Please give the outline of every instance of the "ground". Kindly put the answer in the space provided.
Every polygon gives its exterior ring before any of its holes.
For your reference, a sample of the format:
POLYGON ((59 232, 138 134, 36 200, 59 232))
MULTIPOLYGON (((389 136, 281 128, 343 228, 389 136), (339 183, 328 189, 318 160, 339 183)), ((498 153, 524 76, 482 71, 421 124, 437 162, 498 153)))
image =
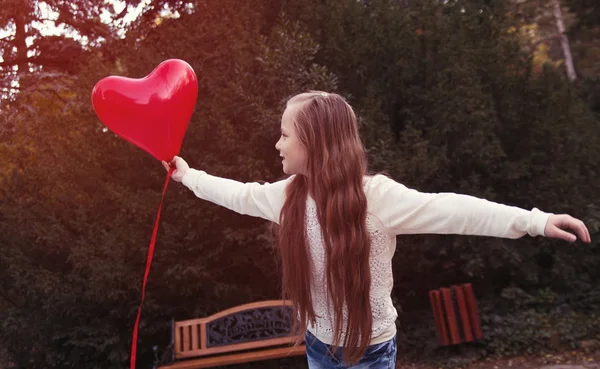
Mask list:
MULTIPOLYGON (((456 366, 455 369, 557 369, 600 369, 600 348, 595 348, 594 350, 584 349, 573 350, 540 356, 532 355, 526 355, 509 358, 497 358, 491 357, 474 362, 464 366, 456 366)), ((397 362, 396 369, 440 369, 442 366, 429 363, 407 363, 397 362)))

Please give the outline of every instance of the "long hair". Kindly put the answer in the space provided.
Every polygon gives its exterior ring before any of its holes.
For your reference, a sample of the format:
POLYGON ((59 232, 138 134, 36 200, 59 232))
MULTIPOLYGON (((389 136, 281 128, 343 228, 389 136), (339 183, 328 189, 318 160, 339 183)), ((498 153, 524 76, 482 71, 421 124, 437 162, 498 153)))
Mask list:
POLYGON ((325 259, 328 295, 333 309, 334 347, 343 346, 343 360, 349 364, 357 363, 364 354, 370 342, 372 330, 372 314, 369 296, 371 281, 369 258, 370 252, 370 239, 366 224, 367 210, 367 201, 363 186, 363 179, 367 169, 366 153, 359 136, 356 116, 348 103, 340 95, 314 91, 297 95, 288 101, 288 105, 302 104, 297 111, 294 124, 297 137, 308 154, 304 175, 298 175, 287 185, 285 202, 282 208, 278 239, 282 265, 282 290, 284 298, 292 300, 299 319, 297 328, 304 329, 308 322, 315 323, 315 315, 311 295, 311 264, 306 233, 306 205, 307 195, 312 196, 316 204, 318 220, 321 227, 325 250, 325 259), (348 314, 344 325, 344 312, 348 314), (340 343, 343 331, 345 339, 340 343))

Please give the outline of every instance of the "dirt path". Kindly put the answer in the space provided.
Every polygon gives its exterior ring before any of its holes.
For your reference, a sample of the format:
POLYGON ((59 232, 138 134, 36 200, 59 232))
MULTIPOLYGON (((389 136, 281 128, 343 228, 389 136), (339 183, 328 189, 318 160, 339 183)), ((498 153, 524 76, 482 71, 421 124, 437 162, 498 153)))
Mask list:
MULTIPOLYGON (((600 349, 595 349, 592 351, 580 349, 579 350, 567 351, 558 353, 548 354, 542 356, 526 355, 509 358, 488 358, 462 366, 454 366, 454 369, 600 369, 600 349)), ((444 369, 444 366, 430 363, 405 363, 397 362, 396 369, 444 369)))

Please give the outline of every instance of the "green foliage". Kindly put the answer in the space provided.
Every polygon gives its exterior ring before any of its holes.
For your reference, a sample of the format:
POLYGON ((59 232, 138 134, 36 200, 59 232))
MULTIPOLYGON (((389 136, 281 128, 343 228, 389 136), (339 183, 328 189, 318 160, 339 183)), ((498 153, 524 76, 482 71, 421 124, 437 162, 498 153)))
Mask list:
MULTIPOLYGON (((288 14, 302 21, 322 46, 316 59, 338 75, 340 87, 360 113, 364 140, 369 150, 372 170, 387 170, 396 179, 419 190, 435 192, 448 191, 470 194, 507 204, 559 213, 566 212, 584 220, 596 239, 600 224, 600 214, 593 200, 598 192, 599 125, 597 117, 589 109, 595 109, 594 91, 589 84, 585 95, 588 104, 577 96, 579 90, 569 85, 559 71, 547 67, 537 74, 530 58, 520 50, 517 36, 508 31, 515 25, 499 2, 468 1, 450 2, 445 5, 435 1, 399 3, 381 0, 358 3, 341 1, 321 2, 307 0, 288 5, 288 14)), ((412 236, 400 238, 395 265, 396 293, 409 325, 401 325, 407 346, 426 357, 437 344, 432 340, 431 319, 411 319, 412 314, 428 308, 427 290, 466 281, 474 283, 476 295, 483 301, 496 298, 507 286, 515 286, 529 293, 541 289, 549 289, 560 295, 579 290, 583 296, 594 289, 599 261, 598 244, 573 246, 557 241, 527 238, 514 240, 451 236, 412 236)), ((520 309, 500 317, 497 304, 490 309, 501 323, 486 343, 496 353, 523 350, 538 332, 519 335, 520 309), (510 334, 513 338, 505 349, 500 347, 510 334)), ((567 304, 574 312, 565 312, 565 329, 585 335, 593 332, 581 329, 577 310, 567 304)), ((543 319, 560 320, 560 312, 549 315, 540 310, 537 323, 544 325, 543 319)), ((597 314, 596 304, 589 307, 597 314)))
MULTIPOLYGON (((208 2, 195 4, 203 11, 164 22, 155 29, 142 28, 124 40, 110 40, 103 49, 93 50, 86 57, 83 74, 76 79, 58 73, 39 83, 48 87, 22 91, 7 107, 16 131, 6 135, 0 147, 7 158, 2 177, 0 239, 3 249, 0 264, 2 303, 0 346, 6 347, 16 367, 43 365, 47 368, 122 368, 128 360, 132 326, 140 296, 140 284, 148 243, 165 173, 161 166, 145 153, 110 133, 104 133, 88 101, 94 83, 109 74, 143 77, 165 58, 180 58, 190 62, 199 77, 200 97, 184 143, 183 155, 195 166, 217 174, 245 180, 276 179, 274 147, 285 96, 309 88, 335 89, 335 78, 312 61, 317 46, 292 23, 280 17, 267 29, 261 20, 262 13, 252 6, 224 8, 208 2), (51 92, 61 85, 69 92, 58 98, 51 92)), ((170 320, 207 315, 236 304, 279 296, 278 276, 265 222, 237 216, 197 199, 174 182, 168 191, 140 329, 139 367, 150 366, 153 345, 167 346, 170 320)))
POLYGON ((454 346, 438 346, 433 315, 430 311, 410 311, 401 313, 398 322, 398 355, 407 361, 414 360, 426 362, 441 368, 451 368, 462 367, 485 356, 512 356, 524 354, 541 355, 562 350, 578 349, 582 340, 598 339, 600 335, 600 292, 597 287, 590 291, 583 292, 557 293, 548 288, 529 293, 518 287, 511 286, 503 289, 497 296, 478 302, 478 307, 483 335, 483 339, 454 346))
POLYGON ((578 92, 583 100, 585 101, 590 108, 595 113, 597 117, 600 117, 600 78, 593 78, 584 80, 578 92))
POLYGON ((584 32, 591 27, 600 26, 600 10, 597 5, 593 0, 564 0, 564 5, 568 7, 571 12, 576 13, 577 21, 574 27, 576 30, 584 32))
MULTIPOLYGON (((356 4, 343 1, 321 2, 307 0, 290 5, 289 13, 301 20, 321 44, 317 59, 340 77, 340 86, 360 113, 363 124, 363 135, 373 170, 386 170, 399 181, 423 191, 465 193, 524 208, 538 207, 549 212, 567 212, 584 220, 597 233, 600 219, 593 198, 600 188, 594 179, 598 172, 598 120, 558 71, 546 67, 539 76, 533 73, 531 60, 520 51, 518 38, 508 31, 513 24, 501 4, 478 1, 449 2, 446 6, 436 1, 410 2, 403 7, 392 1, 379 0, 356 4)), ((596 275, 592 266, 598 262, 597 245, 574 250, 568 245, 550 240, 525 238, 519 241, 453 236, 413 236, 399 238, 399 254, 395 263, 396 286, 403 306, 409 309, 427 307, 426 290, 442 285, 467 281, 475 282, 481 295, 495 294, 512 282, 526 289, 551 286, 562 291, 572 288, 590 288, 596 275), (584 260, 590 261, 584 273, 579 268, 584 260)))
POLYGON ((537 354, 564 349, 578 348, 581 340, 588 339, 597 339, 600 335, 600 291, 596 288, 585 293, 566 293, 558 294, 549 289, 542 289, 534 294, 530 294, 516 287, 508 287, 502 293, 502 301, 495 300, 493 304, 489 303, 482 305, 482 326, 486 333, 484 343, 486 348, 495 354, 507 356, 524 353, 537 354), (498 305, 505 307, 505 311, 499 310, 498 305))
POLYGON ((574 17, 574 22, 569 26, 568 35, 572 53, 579 78, 583 80, 584 89, 590 86, 585 86, 589 80, 595 81, 600 73, 600 9, 593 0, 563 0, 563 4, 568 7, 569 11, 574 17))
MULTIPOLYGON (((44 67, 44 71, 58 70, 76 73, 76 67, 81 56, 83 45, 74 39, 85 37, 88 44, 97 45, 99 39, 111 37, 117 33, 116 29, 100 21, 100 16, 105 10, 113 10, 102 0, 77 0, 73 1, 57 0, 49 1, 27 0, 4 0, 0 12, 0 29, 4 35, 0 40, 0 54, 2 58, 0 65, 0 74, 4 77, 13 75, 15 65, 20 76, 20 88, 24 87, 25 83, 22 79, 32 69, 38 72, 44 67), (54 35, 46 31, 47 26, 61 27, 65 32, 60 35, 54 35)), ((5 92, 16 85, 0 85, 5 92)), ((105 16, 111 12, 105 12, 105 16)))
MULTIPOLYGON (((0 343, 16 368, 114 368, 126 365, 149 238, 165 175, 162 167, 145 153, 103 129, 91 107, 88 97, 95 82, 109 74, 141 78, 167 57, 188 60, 199 77, 199 99, 180 154, 194 167, 241 181, 276 180, 281 174, 274 146, 286 97, 307 89, 334 90, 346 95, 359 114, 363 136, 373 171, 386 170, 397 180, 420 190, 460 192, 526 208, 569 213, 586 221, 595 241, 600 225, 600 212, 593 200, 598 192, 599 129, 594 84, 575 89, 552 67, 534 73, 531 60, 521 52, 516 35, 507 32, 513 24, 497 2, 468 0, 459 2, 374 0, 360 2, 344 0, 242 3, 227 0, 219 2, 157 2, 181 7, 180 18, 161 18, 158 10, 146 14, 123 39, 111 37, 81 54, 79 73, 42 69, 30 74, 28 87, 0 103, 0 154, 4 158, 0 173, 0 343)), ((474 283, 486 334, 485 349, 503 355, 531 347, 542 350, 553 331, 567 344, 598 335, 598 243, 574 246, 539 238, 515 240, 449 236, 400 237, 394 262, 396 306, 404 308, 399 321, 399 342, 417 357, 443 354, 437 347, 426 291, 466 280, 474 283)), ((170 320, 204 316, 234 305, 279 296, 279 278, 271 235, 265 221, 243 217, 199 200, 180 185, 169 185, 140 329, 139 366, 150 366, 153 345, 168 346, 170 320)), ((286 367, 305 367, 305 358, 285 360, 286 367)), ((273 362, 252 364, 245 367, 276 367, 273 362)))

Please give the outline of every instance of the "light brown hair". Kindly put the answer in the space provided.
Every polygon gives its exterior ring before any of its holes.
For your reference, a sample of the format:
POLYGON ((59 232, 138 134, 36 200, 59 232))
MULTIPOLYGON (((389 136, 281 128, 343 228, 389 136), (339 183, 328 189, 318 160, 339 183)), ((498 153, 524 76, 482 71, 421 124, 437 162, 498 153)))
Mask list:
POLYGON ((296 134, 307 153, 305 175, 298 175, 287 185, 285 202, 282 208, 278 239, 282 263, 283 285, 283 296, 293 301, 299 317, 299 329, 304 329, 308 322, 315 323, 315 314, 311 297, 311 264, 306 234, 306 200, 309 193, 316 203, 318 220, 322 230, 325 252, 327 287, 333 309, 334 347, 343 346, 343 359, 348 364, 356 364, 364 354, 370 342, 372 331, 372 314, 369 296, 371 281, 369 258, 370 252, 370 239, 366 224, 367 210, 367 201, 362 182, 367 170, 366 154, 359 136, 357 119, 351 107, 340 95, 315 91, 294 96, 287 104, 302 104, 297 112, 294 123, 296 134), (344 310, 347 314, 347 320, 344 325, 344 310), (340 343, 343 331, 345 339, 340 343))

